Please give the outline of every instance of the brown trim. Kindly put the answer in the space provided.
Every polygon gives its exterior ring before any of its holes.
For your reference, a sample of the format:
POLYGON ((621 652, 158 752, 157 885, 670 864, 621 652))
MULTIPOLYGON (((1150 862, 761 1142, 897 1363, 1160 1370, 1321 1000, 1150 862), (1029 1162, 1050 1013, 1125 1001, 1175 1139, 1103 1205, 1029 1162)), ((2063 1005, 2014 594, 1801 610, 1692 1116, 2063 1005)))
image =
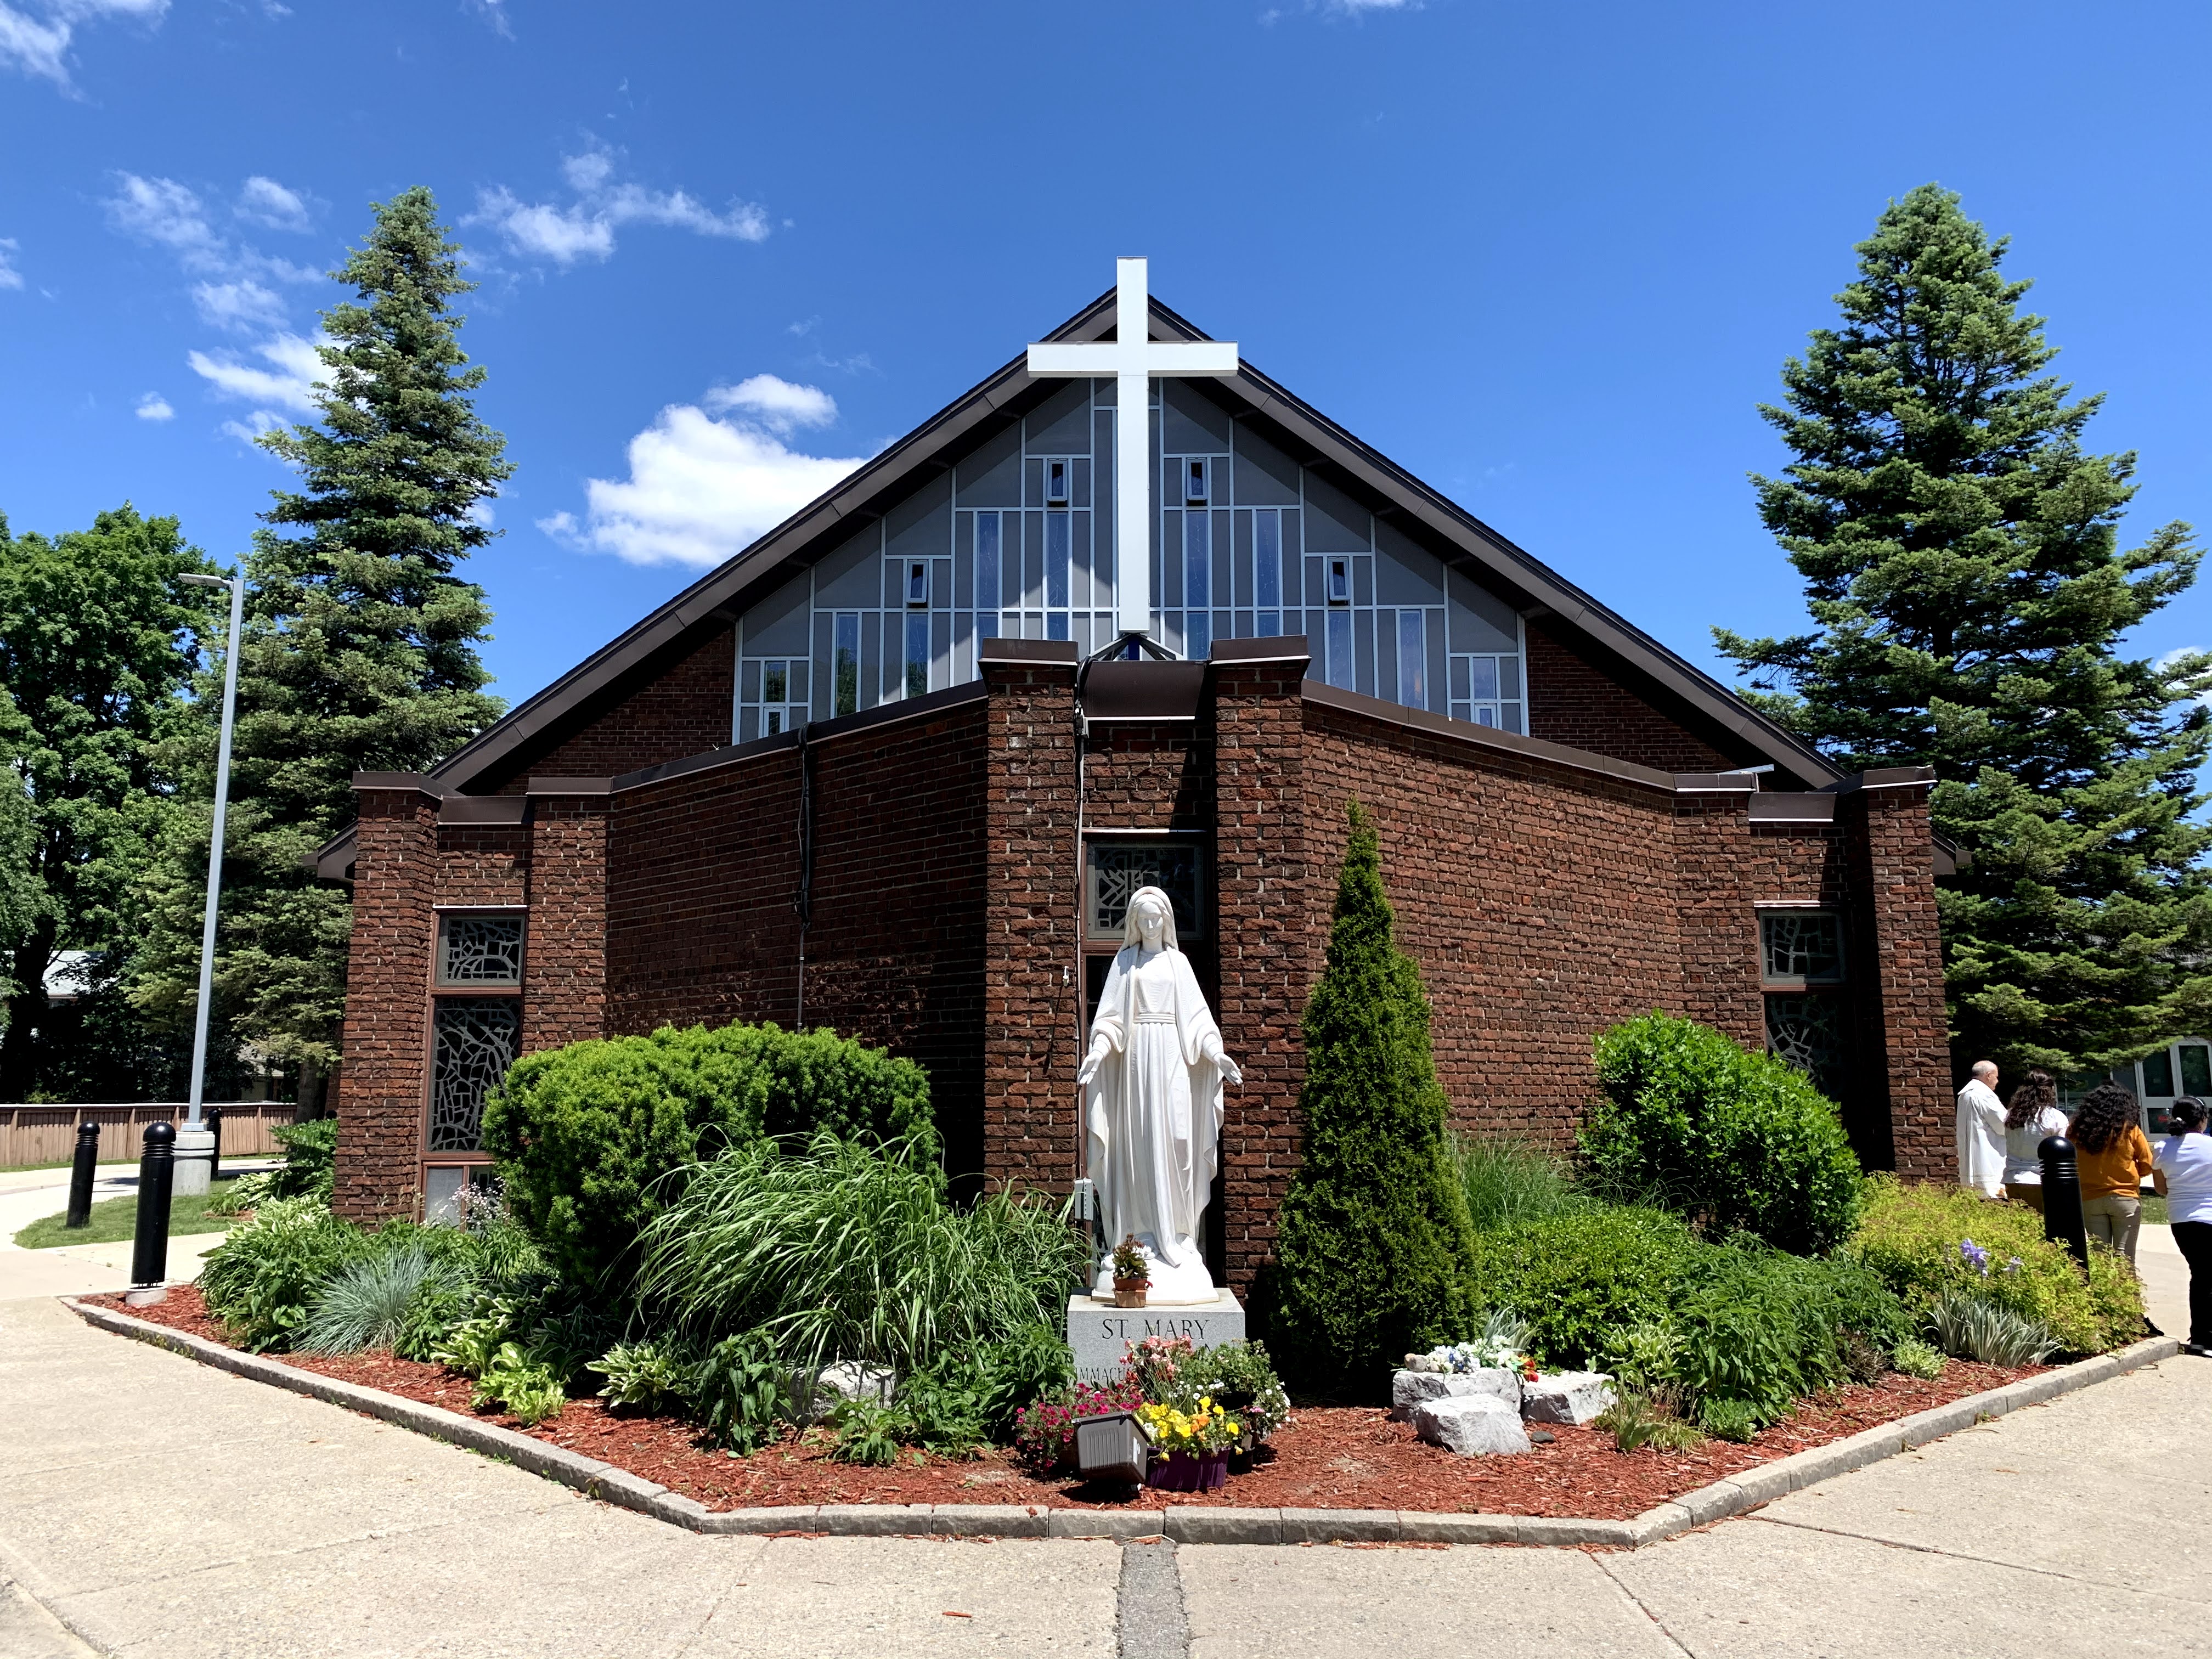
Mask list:
POLYGON ((994 664, 1051 664, 1073 665, 1079 660, 1073 641, 1042 641, 1023 639, 990 638, 979 641, 977 650, 979 666, 994 664))
POLYGON ((1082 678, 1083 714, 1092 721, 1189 720, 1197 719, 1205 688, 1207 665, 1204 662, 1176 662, 1103 660, 1091 664, 1082 678))
POLYGON ((1926 766, 1905 767, 1870 769, 1857 775, 1844 776, 1828 787, 1838 793, 1856 793, 1862 790, 1931 786, 1936 781, 1935 769, 1926 766))
POLYGON ((1674 788, 1677 793, 1754 794, 1760 789, 1757 775, 1731 773, 1673 775, 1674 788))
POLYGON ((1543 740, 1478 726, 1309 680, 1301 686, 1304 701, 1309 705, 1334 709, 1476 747, 1547 762, 1673 794, 1675 782, 1672 775, 1543 740))
POLYGON ((1300 635, 1239 639, 1218 640, 1213 643, 1208 660, 1215 664, 1236 663, 1240 664, 1290 661, 1311 662, 1310 636, 1300 635))
POLYGON ((593 797, 604 796, 612 792, 613 781, 611 777, 568 776, 529 776, 526 784, 526 795, 531 796, 593 797))
POLYGON ((356 791, 414 789, 434 799, 441 799, 446 791, 432 775, 416 773, 362 771, 353 775, 352 785, 356 791))
POLYGON ((453 795, 441 799, 438 817, 439 825, 520 825, 526 823, 529 801, 526 795, 468 796, 453 795))
POLYGON ((1832 823, 1836 818, 1838 795, 1834 792, 1800 793, 1775 792, 1754 794, 1750 800, 1750 818, 1753 823, 1832 823))

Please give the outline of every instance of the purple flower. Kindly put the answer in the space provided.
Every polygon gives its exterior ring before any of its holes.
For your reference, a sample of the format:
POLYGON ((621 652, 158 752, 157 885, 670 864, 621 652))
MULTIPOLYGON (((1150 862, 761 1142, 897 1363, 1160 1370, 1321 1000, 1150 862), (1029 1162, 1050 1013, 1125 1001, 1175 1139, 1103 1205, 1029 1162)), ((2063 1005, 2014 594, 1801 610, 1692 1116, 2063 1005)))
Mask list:
POLYGON ((1964 1262, 1986 1278, 1990 1273, 1990 1251, 1975 1244, 1969 1237, 1962 1240, 1960 1248, 1964 1262))

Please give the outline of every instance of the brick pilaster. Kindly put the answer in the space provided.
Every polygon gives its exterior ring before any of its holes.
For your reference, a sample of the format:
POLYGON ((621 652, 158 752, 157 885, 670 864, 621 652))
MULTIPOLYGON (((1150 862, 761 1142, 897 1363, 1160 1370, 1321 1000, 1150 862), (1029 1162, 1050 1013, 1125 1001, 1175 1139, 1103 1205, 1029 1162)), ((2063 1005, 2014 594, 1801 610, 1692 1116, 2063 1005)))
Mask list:
POLYGON ((344 1042, 344 1074, 337 1109, 339 1128, 333 1206, 340 1215, 362 1221, 414 1211, 429 1065, 428 992, 435 929, 438 799, 411 774, 360 774, 355 779, 359 801, 344 1042))
POLYGON ((1079 908, 1074 647, 1060 641, 989 641, 979 653, 988 691, 985 745, 985 903, 983 950, 983 1167, 987 1180, 1064 1193, 1078 1172, 1079 1116, 1074 1077, 1081 1053, 1079 908))
POLYGON ((533 778, 531 781, 529 905, 522 1008, 521 1051, 530 1053, 607 1034, 607 912, 610 799, 606 780, 533 778))
POLYGON ((1894 1164, 1899 1174, 1912 1179, 1952 1179, 1955 1173, 1954 1126, 1942 953, 1934 880, 1928 771, 1918 768, 1869 772, 1844 802, 1873 936, 1871 995, 1862 1006, 1882 1039, 1882 1071, 1894 1164))
POLYGON ((1307 641, 1297 637, 1222 642, 1212 662, 1210 687, 1215 767, 1215 887, 1219 945, 1218 1022, 1226 1049, 1243 1071, 1244 1084, 1226 1092, 1222 1145, 1224 1266, 1230 1285, 1246 1296, 1272 1250, 1277 1212, 1299 1158, 1303 1134, 1297 1101, 1304 1069, 1299 1024, 1327 937, 1315 932, 1317 897, 1308 839, 1302 684, 1309 659, 1307 641))

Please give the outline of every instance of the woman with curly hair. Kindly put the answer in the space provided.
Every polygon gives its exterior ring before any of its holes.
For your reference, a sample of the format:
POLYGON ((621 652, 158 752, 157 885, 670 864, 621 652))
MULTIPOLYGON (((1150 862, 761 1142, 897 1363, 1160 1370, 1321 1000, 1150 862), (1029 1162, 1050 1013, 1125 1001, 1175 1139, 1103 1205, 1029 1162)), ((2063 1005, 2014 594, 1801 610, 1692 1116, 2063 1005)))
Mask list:
POLYGON ((2068 1133, 2069 1121, 2059 1107, 2056 1083, 2046 1070, 2032 1068, 2012 1097, 2004 1119, 2006 1158, 2002 1175, 2005 1196, 2041 1212, 2044 1209, 2039 1150, 2043 1139, 2068 1133))
POLYGON ((2108 1082, 2089 1091, 2074 1120, 2070 1135, 2076 1146, 2084 1219, 2087 1236, 2120 1251, 2133 1265, 2139 1227, 2141 1184, 2154 1168, 2152 1151, 2141 1127, 2136 1101, 2129 1090, 2108 1082))

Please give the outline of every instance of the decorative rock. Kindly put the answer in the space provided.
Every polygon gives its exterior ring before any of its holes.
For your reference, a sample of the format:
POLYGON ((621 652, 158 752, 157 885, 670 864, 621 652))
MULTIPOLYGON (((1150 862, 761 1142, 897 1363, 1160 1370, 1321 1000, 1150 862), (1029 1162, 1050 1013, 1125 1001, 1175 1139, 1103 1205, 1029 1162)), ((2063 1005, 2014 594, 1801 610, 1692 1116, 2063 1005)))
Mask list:
POLYGON ((823 1368, 817 1379, 811 1404, 811 1420, 821 1420, 844 1401, 867 1399, 887 1405, 895 1393, 897 1376, 893 1369, 853 1361, 841 1361, 823 1368))
POLYGON ((1413 1407, 1413 1420, 1420 1438, 1463 1455, 1522 1454, 1530 1451, 1530 1442, 1516 1409, 1505 1401, 1493 1395, 1473 1395, 1428 1400, 1413 1407))
POLYGON ((1523 1385, 1520 1407, 1524 1418, 1530 1422, 1584 1425, 1610 1407, 1615 1399, 1611 1377, 1604 1373, 1574 1371, 1554 1374, 1540 1374, 1535 1381, 1523 1385))
POLYGON ((1401 1419, 1423 1401, 1455 1397, 1492 1396, 1517 1409, 1522 1401, 1522 1380, 1513 1370, 1501 1368, 1458 1372, 1440 1372, 1403 1369, 1394 1373, 1392 1389, 1394 1411, 1401 1419))

